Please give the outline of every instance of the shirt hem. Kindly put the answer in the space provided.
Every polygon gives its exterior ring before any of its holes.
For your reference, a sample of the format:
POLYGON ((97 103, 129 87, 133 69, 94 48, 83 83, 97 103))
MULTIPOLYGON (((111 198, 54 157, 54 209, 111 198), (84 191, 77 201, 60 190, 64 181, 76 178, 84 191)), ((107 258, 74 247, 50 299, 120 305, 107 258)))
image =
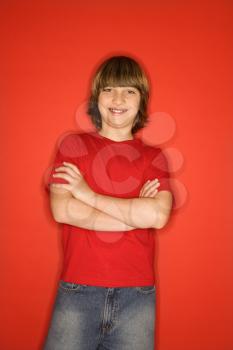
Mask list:
POLYGON ((72 283, 100 287, 110 287, 114 288, 127 287, 138 287, 155 285, 156 281, 155 278, 150 279, 136 280, 128 281, 130 280, 124 281, 120 280, 115 282, 105 281, 107 280, 96 279, 90 278, 92 279, 81 279, 83 278, 74 279, 66 278, 65 276, 61 276, 61 280, 72 283))

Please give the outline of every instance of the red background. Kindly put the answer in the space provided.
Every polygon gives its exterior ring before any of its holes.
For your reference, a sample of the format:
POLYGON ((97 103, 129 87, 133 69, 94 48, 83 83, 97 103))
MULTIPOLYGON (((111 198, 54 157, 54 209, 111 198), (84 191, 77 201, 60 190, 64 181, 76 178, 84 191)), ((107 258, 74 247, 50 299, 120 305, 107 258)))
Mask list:
MULTIPOLYGON (((232 14, 233 6, 231 1, 142 1, 126 3, 122 0, 115 2, 87 1, 59 1, 36 2, 1 1, 1 30, 2 34, 1 53, 1 199, 1 303, 0 348, 6 350, 40 350, 47 328, 62 259, 59 237, 60 231, 50 214, 46 194, 43 188, 46 170, 50 164, 56 141, 62 133, 77 128, 76 115, 80 105, 87 99, 91 75, 100 61, 107 56, 114 54, 128 54, 139 60, 150 74, 152 90, 149 113, 162 112, 168 113, 176 123, 175 133, 163 145, 180 151, 184 159, 181 167, 171 176, 184 185, 187 192, 183 206, 177 209, 169 223, 163 230, 158 231, 155 238, 157 246, 155 268, 159 281, 157 291, 157 350, 233 350, 233 294, 232 183, 233 79, 232 14)), ((153 131, 155 127, 152 122, 149 137, 153 143, 153 131)))

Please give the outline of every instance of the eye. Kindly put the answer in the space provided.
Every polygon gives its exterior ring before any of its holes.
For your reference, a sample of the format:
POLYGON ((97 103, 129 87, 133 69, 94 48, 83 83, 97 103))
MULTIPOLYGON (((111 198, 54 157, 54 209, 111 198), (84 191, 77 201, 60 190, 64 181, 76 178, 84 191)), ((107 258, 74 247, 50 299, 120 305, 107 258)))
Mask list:
POLYGON ((138 91, 137 89, 132 88, 128 88, 127 90, 128 94, 132 95, 136 95, 138 91))
POLYGON ((130 89, 129 91, 128 89, 128 93, 131 94, 136 94, 136 91, 130 89))
POLYGON ((111 88, 105 87, 107 88, 103 88, 103 91, 107 92, 111 92, 111 88))

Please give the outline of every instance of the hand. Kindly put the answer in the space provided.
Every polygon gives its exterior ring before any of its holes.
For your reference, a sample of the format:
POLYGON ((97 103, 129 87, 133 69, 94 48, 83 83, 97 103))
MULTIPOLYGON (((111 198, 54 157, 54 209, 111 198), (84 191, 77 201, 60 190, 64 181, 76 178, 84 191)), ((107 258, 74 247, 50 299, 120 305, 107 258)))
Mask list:
POLYGON ((53 187, 58 188, 62 188, 67 190, 70 191, 75 198, 84 201, 89 196, 93 196, 94 193, 85 180, 83 176, 76 165, 67 162, 63 162, 63 166, 61 166, 55 169, 56 174, 53 174, 53 177, 57 178, 61 178, 67 181, 69 183, 67 184, 52 184, 53 187))
POLYGON ((139 197, 147 197, 154 198, 156 195, 158 191, 158 189, 157 189, 160 185, 158 178, 153 180, 148 180, 142 187, 140 191, 139 197))

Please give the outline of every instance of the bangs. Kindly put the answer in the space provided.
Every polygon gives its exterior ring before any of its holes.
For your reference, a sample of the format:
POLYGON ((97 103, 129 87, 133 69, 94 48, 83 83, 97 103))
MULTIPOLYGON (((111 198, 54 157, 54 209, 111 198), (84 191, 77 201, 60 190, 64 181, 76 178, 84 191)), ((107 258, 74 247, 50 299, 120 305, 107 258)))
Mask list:
POLYGON ((127 58, 123 57, 122 56, 120 60, 118 56, 117 58, 111 60, 100 70, 98 80, 98 86, 96 86, 97 90, 103 89, 108 86, 111 87, 117 87, 115 86, 124 87, 129 86, 137 88, 141 93, 144 89, 143 88, 145 84, 145 80, 143 76, 140 68, 136 62, 127 58))
POLYGON ((139 89, 140 91, 140 84, 135 78, 134 80, 132 76, 130 77, 124 77, 124 75, 108 75, 110 76, 106 76, 102 79, 100 79, 99 86, 100 89, 102 89, 108 86, 111 87, 134 87, 139 89))

